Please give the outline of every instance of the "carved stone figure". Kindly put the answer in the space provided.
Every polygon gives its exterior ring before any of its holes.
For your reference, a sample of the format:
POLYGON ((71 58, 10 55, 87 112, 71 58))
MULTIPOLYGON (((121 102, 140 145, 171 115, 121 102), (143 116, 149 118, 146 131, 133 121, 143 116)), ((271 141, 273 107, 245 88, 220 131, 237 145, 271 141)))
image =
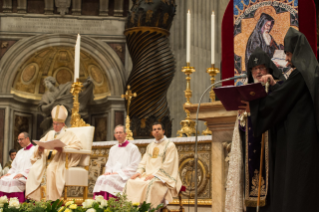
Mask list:
MULTIPOLYGON (((56 86, 56 79, 51 76, 44 78, 44 84, 47 90, 39 103, 38 107, 44 117, 44 119, 40 126, 45 132, 50 128, 52 123, 52 119, 50 114, 53 107, 60 104, 65 106, 67 108, 69 115, 68 119, 66 121, 66 125, 70 127, 70 117, 73 105, 73 97, 70 91, 72 83, 70 82, 56 86)), ((93 101, 93 93, 94 85, 90 77, 83 83, 82 91, 79 95, 80 109, 80 114, 82 118, 88 117, 88 111, 87 106, 90 101, 93 101)))
POLYGON ((61 15, 65 15, 65 13, 67 13, 69 9, 71 1, 72 0, 55 0, 55 4, 57 8, 57 11, 60 12, 61 15))

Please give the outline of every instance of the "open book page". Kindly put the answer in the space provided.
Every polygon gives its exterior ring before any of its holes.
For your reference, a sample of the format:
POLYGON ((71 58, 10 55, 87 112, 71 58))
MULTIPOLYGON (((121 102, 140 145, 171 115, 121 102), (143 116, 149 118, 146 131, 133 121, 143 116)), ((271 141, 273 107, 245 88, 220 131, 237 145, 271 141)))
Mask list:
POLYGON ((62 141, 58 139, 54 139, 54 140, 47 141, 43 141, 33 140, 34 143, 44 148, 45 149, 53 150, 53 149, 57 148, 61 148, 65 146, 66 146, 62 141))
POLYGON ((275 64, 281 66, 279 67, 285 68, 287 65, 287 61, 285 61, 286 55, 284 51, 285 50, 275 50, 272 60, 275 64))

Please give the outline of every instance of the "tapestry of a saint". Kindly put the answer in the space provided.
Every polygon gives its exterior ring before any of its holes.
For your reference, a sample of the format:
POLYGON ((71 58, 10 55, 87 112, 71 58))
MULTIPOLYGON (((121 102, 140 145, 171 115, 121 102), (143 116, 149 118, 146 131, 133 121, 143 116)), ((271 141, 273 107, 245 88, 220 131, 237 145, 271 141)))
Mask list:
MULTIPOLYGON (((288 77, 290 68, 285 60, 284 45, 284 37, 290 26, 299 29, 298 14, 298 0, 280 0, 276 1, 250 0, 234 0, 234 68, 235 76, 246 72, 247 68, 247 64, 249 57, 256 48, 259 47, 271 58, 278 68, 280 68, 287 77, 288 77)), ((243 78, 235 81, 235 85, 242 85, 244 82, 243 78)))

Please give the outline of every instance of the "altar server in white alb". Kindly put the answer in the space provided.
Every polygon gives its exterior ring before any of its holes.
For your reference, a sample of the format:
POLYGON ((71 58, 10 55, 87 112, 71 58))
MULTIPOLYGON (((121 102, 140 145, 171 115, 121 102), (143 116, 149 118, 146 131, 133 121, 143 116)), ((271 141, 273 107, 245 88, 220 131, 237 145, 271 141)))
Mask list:
MULTIPOLYGON (((81 142, 75 134, 71 131, 67 130, 64 123, 68 116, 68 113, 66 109, 63 105, 57 105, 52 110, 51 114, 53 121, 53 130, 49 131, 40 141, 48 141, 58 139, 62 141, 66 146, 62 148, 57 148, 54 150, 48 150, 41 147, 37 146, 31 158, 31 162, 33 163, 26 186, 26 197, 33 200, 40 201, 41 197, 41 187, 46 187, 46 200, 50 200, 54 201, 60 198, 65 184, 65 165, 66 155, 63 151, 63 148, 67 148, 79 150, 83 148, 81 142)), ((68 166, 71 167, 78 165, 81 158, 81 154, 70 154, 68 158, 68 166)))
POLYGON ((30 159, 33 154, 35 148, 30 141, 28 133, 23 132, 18 135, 18 141, 20 145, 23 149, 19 150, 14 160, 13 160, 11 168, 6 175, 2 176, 0 180, 0 196, 7 196, 8 198, 15 197, 19 198, 19 202, 25 202, 25 197, 24 193, 26 186, 26 182, 30 169, 32 165, 30 159))
POLYGON ((155 207, 162 203, 166 204, 172 201, 174 196, 176 197, 181 188, 182 184, 178 171, 179 165, 178 153, 175 144, 167 139, 164 135, 165 132, 161 123, 154 123, 152 127, 152 134, 156 140, 148 145, 142 160, 138 166, 137 173, 132 176, 130 180, 128 180, 123 192, 126 193, 129 201, 142 203, 145 201, 155 207))
POLYGON ((126 133, 123 125, 119 125, 115 127, 114 134, 115 137, 118 142, 119 143, 111 147, 109 154, 108 160, 105 167, 105 173, 98 178, 95 185, 94 190, 94 199, 96 195, 101 195, 107 200, 111 197, 115 197, 116 193, 121 193, 124 187, 126 182, 132 175, 136 173, 136 170, 141 159, 141 154, 137 146, 133 144, 126 140, 126 133))

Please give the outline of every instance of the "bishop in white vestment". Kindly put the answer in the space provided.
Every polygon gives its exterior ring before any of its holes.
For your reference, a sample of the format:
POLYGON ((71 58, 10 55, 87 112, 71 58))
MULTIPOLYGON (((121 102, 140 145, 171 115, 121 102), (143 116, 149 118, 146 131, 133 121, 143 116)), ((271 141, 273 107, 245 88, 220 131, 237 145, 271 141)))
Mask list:
POLYGON ((105 173, 98 178, 95 185, 93 192, 94 192, 94 197, 97 195, 102 195, 107 201, 110 197, 114 197, 118 193, 122 193, 124 187, 127 181, 132 175, 136 173, 137 167, 141 159, 141 154, 137 146, 133 144, 126 140, 126 134, 124 131, 124 126, 120 125, 115 128, 114 133, 115 138, 117 139, 119 143, 111 147, 109 154, 108 160, 105 167, 105 173))
POLYGON ((28 177, 29 171, 32 165, 30 159, 34 151, 35 147, 31 144, 28 133, 24 132, 19 134, 18 139, 19 143, 23 149, 19 150, 14 160, 13 160, 11 168, 6 175, 2 176, 0 180, 0 196, 7 196, 8 198, 15 197, 19 198, 19 202, 25 202, 25 196, 24 192, 26 187, 26 182, 28 177))
MULTIPOLYGON (((26 197, 40 202, 44 192, 46 200, 50 200, 54 201, 60 198, 65 184, 65 153, 63 153, 63 148, 57 148, 52 151, 44 149, 41 147, 37 146, 31 159, 33 165, 30 171, 26 186, 26 197), (42 189, 42 196, 41 193, 41 187, 42 189)), ((66 108, 62 105, 55 106, 51 113, 53 121, 53 126, 54 130, 49 131, 40 141, 48 141, 58 139, 67 145, 64 148, 68 148, 79 150, 83 148, 81 142, 73 132, 67 130, 64 123, 68 115, 66 108)), ((68 166, 71 167, 78 165, 82 155, 70 154, 68 158, 68 166)))
POLYGON ((129 201, 142 203, 145 201, 155 207, 161 203, 167 203, 172 201, 178 194, 182 185, 178 170, 179 165, 178 153, 175 144, 167 139, 164 135, 164 131, 162 125, 159 123, 154 123, 152 127, 152 134, 156 140, 148 145, 142 160, 139 165, 136 174, 132 176, 130 180, 128 180, 123 192, 126 194, 129 201))

